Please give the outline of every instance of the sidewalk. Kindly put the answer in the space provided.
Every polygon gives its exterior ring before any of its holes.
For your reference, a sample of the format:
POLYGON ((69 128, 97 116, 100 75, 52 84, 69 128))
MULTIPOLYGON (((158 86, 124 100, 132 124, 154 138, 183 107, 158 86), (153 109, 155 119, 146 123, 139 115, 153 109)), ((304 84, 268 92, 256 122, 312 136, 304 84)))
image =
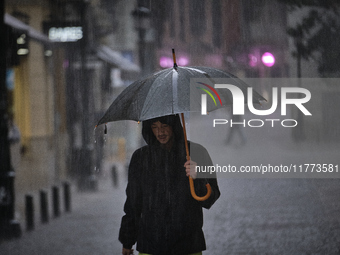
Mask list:
MULTIPOLYGON (((49 223, 43 225, 38 223, 33 231, 29 232, 25 231, 23 226, 23 234, 21 238, 7 241, 0 243, 0 255, 64 255, 68 254, 73 255, 96 254, 121 254, 121 245, 118 240, 118 235, 121 218, 123 214, 123 206, 125 198, 125 185, 124 180, 120 182, 118 187, 114 188, 112 184, 111 176, 107 176, 98 180, 98 192, 86 192, 80 193, 76 191, 74 186, 72 186, 72 211, 69 213, 62 213, 60 217, 50 219, 49 223)), ((21 222, 22 226, 25 223, 21 222)))

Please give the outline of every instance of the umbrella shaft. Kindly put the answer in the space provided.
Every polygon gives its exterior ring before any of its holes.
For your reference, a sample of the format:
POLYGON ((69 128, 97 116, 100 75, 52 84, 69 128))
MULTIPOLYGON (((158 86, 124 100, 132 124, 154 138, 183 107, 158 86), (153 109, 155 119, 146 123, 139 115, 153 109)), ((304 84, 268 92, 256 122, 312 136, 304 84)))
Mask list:
POLYGON ((181 113, 181 116, 183 128, 184 137, 185 141, 186 155, 186 159, 189 160, 190 160, 189 149, 188 147, 187 136, 185 122, 184 115, 185 114, 181 113))

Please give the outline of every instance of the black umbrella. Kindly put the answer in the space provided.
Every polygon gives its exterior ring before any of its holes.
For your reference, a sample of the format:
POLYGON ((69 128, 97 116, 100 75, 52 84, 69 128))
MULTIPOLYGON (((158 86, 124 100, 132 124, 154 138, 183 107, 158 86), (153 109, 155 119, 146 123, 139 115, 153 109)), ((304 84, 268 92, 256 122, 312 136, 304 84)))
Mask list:
MULTIPOLYGON (((190 159, 187 141, 184 117, 184 112, 195 111, 201 111, 201 91, 198 89, 190 90, 190 78, 201 78, 208 79, 213 85, 216 78, 226 78, 231 79, 232 83, 242 90, 244 94, 247 94, 248 85, 240 79, 230 73, 210 67, 181 67, 177 66, 174 50, 173 51, 174 67, 162 70, 136 81, 130 85, 116 98, 107 111, 98 123, 98 125, 113 121, 124 120, 129 120, 142 121, 162 116, 181 113, 188 161, 190 159)), ((207 102, 207 111, 211 111, 232 104, 232 97, 230 91, 225 89, 215 90, 211 86, 204 84, 214 91, 218 92, 220 104, 214 103, 210 101, 207 102)), ((195 199, 202 201, 209 197, 210 185, 207 183, 208 194, 202 198, 195 195, 192 178, 189 176, 191 192, 195 199)), ((259 103, 265 99, 257 93, 253 91, 253 103, 259 103)))

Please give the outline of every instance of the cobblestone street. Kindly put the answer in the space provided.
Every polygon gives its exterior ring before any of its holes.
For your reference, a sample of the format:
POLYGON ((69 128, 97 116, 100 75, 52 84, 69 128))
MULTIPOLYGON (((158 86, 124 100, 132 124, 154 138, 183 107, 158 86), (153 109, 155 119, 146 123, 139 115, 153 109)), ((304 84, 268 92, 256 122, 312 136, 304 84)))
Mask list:
MULTIPOLYGON (((222 176, 218 179, 221 192, 221 197, 210 210, 204 210, 204 230, 206 238, 207 248, 206 255, 253 254, 340 254, 340 202, 339 198, 340 190, 340 179, 284 178, 226 178, 222 176)), ((108 171, 100 180, 99 191, 94 193, 81 193, 73 192, 72 212, 62 214, 60 218, 52 219, 49 224, 39 225, 31 232, 24 231, 22 238, 4 242, 0 244, 0 253, 6 255, 19 255, 108 254, 121 255, 121 245, 118 241, 118 232, 124 205, 126 180, 120 177, 120 185, 114 189, 108 171)), ((280 159, 281 164, 315 162, 321 161, 337 163, 339 153, 336 144, 317 145, 318 150, 314 144, 305 143, 297 145, 287 138, 287 134, 273 130, 264 134, 268 139, 261 138, 261 129, 254 132, 247 132, 248 143, 244 146, 232 145, 226 146, 222 138, 209 153, 225 152, 226 157, 232 164, 237 165, 241 162, 250 165, 278 155, 275 159, 280 159), (320 145, 324 153, 320 154, 320 145)))
POLYGON ((222 197, 211 211, 205 214, 205 230, 209 254, 340 254, 340 226, 338 221, 340 213, 338 199, 340 180, 294 179, 241 179, 235 180, 223 179, 219 182, 221 189, 222 197), (333 195, 327 199, 329 204, 321 199, 325 196, 330 196, 323 189, 326 185, 333 195))

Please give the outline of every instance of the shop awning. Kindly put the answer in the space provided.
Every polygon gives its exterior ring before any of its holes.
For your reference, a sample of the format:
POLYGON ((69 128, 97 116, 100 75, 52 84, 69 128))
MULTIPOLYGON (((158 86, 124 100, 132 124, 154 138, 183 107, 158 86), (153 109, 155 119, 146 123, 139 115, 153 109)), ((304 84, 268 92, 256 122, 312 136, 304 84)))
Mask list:
POLYGON ((116 66, 124 71, 133 72, 140 72, 140 67, 137 65, 133 63, 122 55, 122 54, 117 51, 111 50, 109 47, 102 45, 97 49, 97 57, 102 60, 114 66, 116 66))
POLYGON ((51 44, 52 42, 47 36, 35 29, 21 21, 17 19, 9 14, 6 13, 4 18, 5 24, 6 24, 14 28, 27 31, 29 37, 35 40, 45 44, 51 44))

